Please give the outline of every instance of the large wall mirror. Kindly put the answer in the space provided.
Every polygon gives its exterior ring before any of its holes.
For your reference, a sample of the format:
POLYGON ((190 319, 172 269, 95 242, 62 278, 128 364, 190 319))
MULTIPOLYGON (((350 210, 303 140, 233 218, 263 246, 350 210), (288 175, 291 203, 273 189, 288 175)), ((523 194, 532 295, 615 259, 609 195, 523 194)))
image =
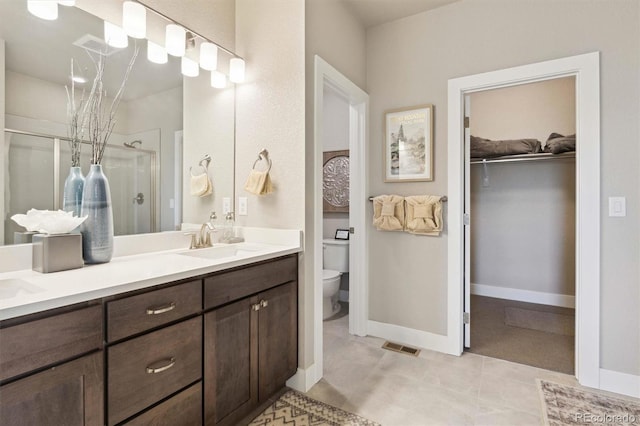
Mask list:
MULTIPOLYGON (((118 112, 116 125, 103 159, 103 166, 111 187, 115 235, 121 235, 172 230, 182 222, 202 222, 209 218, 204 212, 221 210, 222 198, 234 198, 234 88, 217 89, 210 87, 210 74, 202 69, 199 78, 182 77, 179 58, 170 56, 167 64, 156 64, 147 60, 147 41, 129 38, 129 47, 124 49, 110 48, 106 63, 105 84, 108 95, 117 91, 136 44, 140 50, 128 80, 118 112), (199 160, 207 155, 212 158, 209 171, 214 185, 213 194, 207 197, 192 197, 189 193, 190 167, 194 174, 200 173, 199 160)), ((0 200, 0 212, 4 220, 0 232, 0 243, 14 243, 14 232, 24 230, 9 219, 13 214, 24 213, 31 208, 54 210, 61 207, 64 182, 69 172, 71 158, 67 140, 67 97, 65 86, 70 87, 71 57, 75 63, 75 74, 86 79, 89 87, 96 72, 88 52, 104 50, 103 19, 77 7, 59 7, 58 19, 49 21, 38 18, 27 12, 27 0, 0 1, 0 63, 5 62, 0 77, 5 90, 1 100, 4 104, 4 138, 0 138, 4 161, 0 163, 0 179, 5 195, 0 200)), ((85 176, 89 168, 91 146, 83 145, 81 164, 85 176)), ((113 10, 120 8, 121 0, 104 0, 101 4, 113 3, 113 10)), ((81 93, 83 85, 76 83, 76 93, 81 93)))

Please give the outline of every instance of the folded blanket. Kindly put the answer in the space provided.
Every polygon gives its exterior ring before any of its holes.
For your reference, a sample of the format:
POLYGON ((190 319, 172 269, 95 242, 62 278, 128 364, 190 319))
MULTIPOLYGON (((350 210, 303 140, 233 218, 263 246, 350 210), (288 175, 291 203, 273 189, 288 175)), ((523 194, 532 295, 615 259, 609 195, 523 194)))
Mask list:
POLYGON ((547 140, 544 147, 544 152, 550 152, 554 154, 558 154, 566 152, 571 152, 576 150, 576 134, 566 136, 556 133, 552 133, 547 140))
POLYGON ((373 206, 374 210, 373 219, 373 224, 377 230, 388 231, 400 231, 404 230, 405 220, 404 197, 396 195, 381 195, 373 198, 373 206))
POLYGON ((271 181, 270 176, 268 171, 260 171, 252 169, 246 181, 244 189, 248 192, 257 195, 265 195, 273 192, 273 187, 271 181))
POLYGON ((415 234, 435 236, 439 236, 443 228, 441 196, 425 195, 423 196, 413 196, 405 197, 406 209, 406 231, 415 234))
POLYGON ((536 153, 541 152, 541 142, 535 139, 527 139, 505 140, 495 141, 478 137, 472 135, 470 142, 470 158, 490 158, 508 155, 514 155, 536 153))
POLYGON ((211 181, 206 173, 204 173, 195 176, 191 174, 190 187, 190 195, 195 196, 203 197, 212 194, 212 185, 211 181))

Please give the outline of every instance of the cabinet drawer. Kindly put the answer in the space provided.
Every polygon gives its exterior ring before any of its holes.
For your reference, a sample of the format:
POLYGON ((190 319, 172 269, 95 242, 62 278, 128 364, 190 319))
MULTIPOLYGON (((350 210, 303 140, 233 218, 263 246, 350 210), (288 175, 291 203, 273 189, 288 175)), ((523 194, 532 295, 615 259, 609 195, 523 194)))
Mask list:
POLYGON ((297 256, 290 256, 270 262, 216 275, 205 279, 205 309, 212 308, 259 292, 287 282, 297 280, 297 256))
POLYGON ((159 426, 173 426, 177 425, 186 426, 200 426, 203 424, 202 419, 202 383, 197 383, 141 415, 126 423, 129 426, 144 426, 148 425, 159 426))
POLYGON ((4 380, 93 350, 101 348, 102 344, 102 305, 97 305, 9 327, 0 329, 0 380, 4 380))
POLYGON ((163 398, 200 379, 202 374, 202 317, 196 317, 191 319, 108 348, 108 423, 112 425, 122 421, 163 398))
POLYGON ((198 312, 202 306, 202 296, 201 281, 199 280, 113 301, 107 303, 107 337, 110 342, 156 327, 198 312))

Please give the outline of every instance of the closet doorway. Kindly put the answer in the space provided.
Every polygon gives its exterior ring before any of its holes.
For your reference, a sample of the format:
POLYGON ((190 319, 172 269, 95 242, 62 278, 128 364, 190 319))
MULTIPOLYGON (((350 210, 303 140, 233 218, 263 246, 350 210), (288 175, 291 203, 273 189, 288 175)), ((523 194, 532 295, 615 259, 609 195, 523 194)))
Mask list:
POLYGON ((450 79, 448 83, 448 198, 447 227, 448 239, 447 260, 448 268, 447 303, 448 307, 447 340, 447 353, 461 355, 464 349, 465 331, 469 331, 469 326, 465 324, 465 301, 470 299, 470 285, 465 286, 465 223, 469 223, 465 216, 464 183, 465 172, 464 137, 464 100, 466 95, 476 92, 571 76, 575 76, 576 96, 576 132, 579 143, 576 153, 576 296, 575 375, 581 385, 600 388, 600 169, 600 63, 599 52, 584 54, 450 79))
POLYGON ((473 320, 465 340, 465 347, 470 352, 574 375, 575 297, 575 186, 576 110, 575 75, 560 78, 471 93, 465 97, 465 148, 465 212, 470 216, 470 226, 465 228, 466 259, 471 295, 465 302, 473 320))

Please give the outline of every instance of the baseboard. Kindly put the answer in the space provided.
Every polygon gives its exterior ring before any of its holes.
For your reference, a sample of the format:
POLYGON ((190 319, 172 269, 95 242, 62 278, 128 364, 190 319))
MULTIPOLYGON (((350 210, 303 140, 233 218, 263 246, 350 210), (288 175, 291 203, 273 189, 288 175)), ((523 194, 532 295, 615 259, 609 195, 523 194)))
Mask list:
POLYGON ((451 353, 450 350, 447 336, 437 334, 386 323, 369 320, 368 323, 367 334, 376 337, 410 346, 432 350, 445 353, 451 353))
POLYGON ((471 283, 471 294, 475 295, 491 297, 540 304, 571 308, 575 308, 575 296, 541 292, 480 284, 471 283))
POLYGON ((600 389, 638 398, 640 398, 640 376, 603 369, 601 367, 600 372, 600 389))
POLYGON ((349 291, 347 290, 340 290, 339 293, 339 301, 344 302, 349 302, 349 291))
POLYGON ((296 374, 286 381, 286 386, 301 392, 306 392, 310 390, 312 386, 319 381, 322 377, 317 377, 316 370, 316 364, 312 364, 311 366, 306 369, 298 368, 296 374))

